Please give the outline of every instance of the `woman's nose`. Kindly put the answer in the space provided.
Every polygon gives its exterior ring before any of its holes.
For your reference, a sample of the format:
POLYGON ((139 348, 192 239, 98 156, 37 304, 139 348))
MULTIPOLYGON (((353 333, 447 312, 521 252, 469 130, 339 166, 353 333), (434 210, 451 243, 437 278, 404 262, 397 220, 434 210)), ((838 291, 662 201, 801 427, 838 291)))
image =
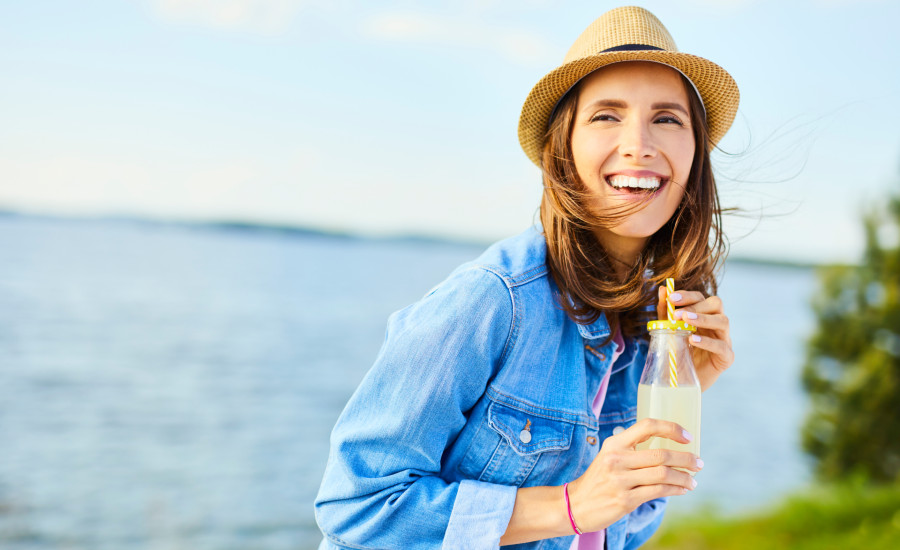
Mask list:
POLYGON ((620 138, 619 151, 623 156, 635 159, 650 159, 656 156, 657 150, 649 130, 646 126, 635 121, 624 125, 620 138))

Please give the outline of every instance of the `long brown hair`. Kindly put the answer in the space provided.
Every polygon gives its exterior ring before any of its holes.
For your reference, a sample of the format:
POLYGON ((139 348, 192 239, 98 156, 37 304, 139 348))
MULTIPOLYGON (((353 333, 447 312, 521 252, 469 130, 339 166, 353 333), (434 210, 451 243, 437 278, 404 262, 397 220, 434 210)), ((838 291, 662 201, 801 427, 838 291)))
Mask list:
POLYGON ((649 197, 633 205, 598 214, 589 208, 589 195, 575 168, 571 145, 571 137, 580 85, 573 87, 561 100, 550 122, 542 155, 543 189, 540 216, 548 248, 547 264, 558 289, 559 304, 573 321, 582 324, 592 323, 605 313, 613 335, 619 327, 627 335, 638 335, 649 314, 646 307, 657 301, 655 289, 669 277, 675 278, 677 287, 700 291, 708 296, 717 293, 716 273, 727 254, 727 243, 722 231, 721 218, 722 211, 710 162, 710 144, 703 106, 689 81, 681 76, 689 99, 691 120, 696 147, 681 203, 666 224, 648 239, 644 249, 621 283, 612 264, 616 261, 603 247, 592 231, 599 227, 612 227, 650 201, 649 197))

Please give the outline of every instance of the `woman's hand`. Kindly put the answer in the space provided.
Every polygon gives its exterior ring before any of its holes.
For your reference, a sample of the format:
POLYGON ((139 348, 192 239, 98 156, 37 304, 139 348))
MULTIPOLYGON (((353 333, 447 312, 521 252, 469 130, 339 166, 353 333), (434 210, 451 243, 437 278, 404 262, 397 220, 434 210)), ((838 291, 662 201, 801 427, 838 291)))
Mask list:
POLYGON ((620 519, 643 503, 656 498, 683 494, 695 487, 696 483, 689 473, 675 469, 681 468, 696 472, 702 467, 702 462, 693 453, 657 449, 636 451, 634 446, 653 437, 664 437, 683 444, 691 441, 682 427, 675 423, 654 419, 643 419, 626 430, 605 440, 598 454, 583 475, 568 485, 573 518, 583 532, 596 531, 607 527, 620 519))
MULTIPOLYGON (((716 296, 705 298, 701 292, 678 290, 672 294, 672 302, 675 307, 675 317, 699 328, 689 339, 691 345, 692 359, 703 391, 707 390, 717 379, 719 375, 730 367, 734 360, 729 328, 729 318, 724 314, 722 300, 716 296)), ((659 319, 667 319, 666 292, 665 286, 659 286, 659 301, 657 307, 659 319)))
MULTIPOLYGON (((584 474, 568 484, 570 507, 576 523, 583 532, 598 531, 611 525, 644 503, 652 499, 683 494, 696 486, 691 475, 676 468, 680 468, 693 472, 699 471, 703 464, 696 456, 688 452, 655 449, 637 451, 634 446, 653 437, 664 437, 683 444, 689 442, 690 438, 679 424, 655 419, 643 419, 621 433, 608 437, 584 474)), ((500 540, 501 546, 564 536, 573 534, 564 499, 564 486, 532 486, 518 489, 512 515, 506 530, 500 540)))

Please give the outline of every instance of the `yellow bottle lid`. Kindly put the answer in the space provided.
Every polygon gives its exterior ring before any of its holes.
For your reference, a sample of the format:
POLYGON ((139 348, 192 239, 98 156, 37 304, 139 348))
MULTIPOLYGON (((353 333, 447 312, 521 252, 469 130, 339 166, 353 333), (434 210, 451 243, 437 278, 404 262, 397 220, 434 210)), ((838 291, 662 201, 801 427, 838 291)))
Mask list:
POLYGON ((647 323, 647 330, 668 330, 696 332, 697 327, 686 323, 683 321, 654 320, 647 323))

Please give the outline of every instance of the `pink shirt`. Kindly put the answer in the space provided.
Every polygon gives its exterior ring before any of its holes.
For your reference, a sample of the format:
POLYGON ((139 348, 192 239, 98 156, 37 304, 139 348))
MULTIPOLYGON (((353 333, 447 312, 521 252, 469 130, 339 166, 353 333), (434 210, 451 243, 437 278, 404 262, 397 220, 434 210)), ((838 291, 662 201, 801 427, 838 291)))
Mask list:
MULTIPOLYGON (((610 367, 602 381, 592 402, 592 410, 595 416, 599 417, 607 392, 610 375, 616 362, 623 352, 625 348, 625 344, 620 332, 617 331, 613 339, 616 348, 613 352, 610 367)), ((603 550, 605 547, 605 540, 606 530, 604 529, 599 531, 586 533, 582 535, 575 535, 569 550, 603 550)))

